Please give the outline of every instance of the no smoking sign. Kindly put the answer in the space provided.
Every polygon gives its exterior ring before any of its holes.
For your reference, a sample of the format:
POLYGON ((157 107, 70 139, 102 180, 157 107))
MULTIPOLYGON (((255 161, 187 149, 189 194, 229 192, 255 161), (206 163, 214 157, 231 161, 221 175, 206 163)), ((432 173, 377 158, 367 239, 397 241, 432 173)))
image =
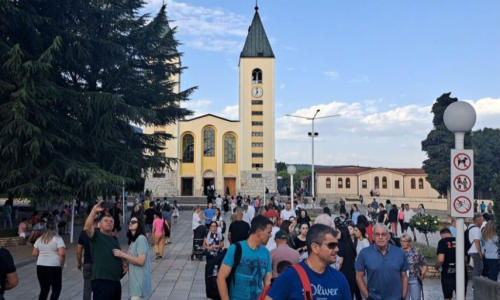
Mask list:
POLYGON ((473 206, 474 197, 473 154, 473 150, 457 150, 453 149, 451 152, 451 160, 450 164, 451 170, 451 217, 473 217, 473 210, 471 209, 473 206))

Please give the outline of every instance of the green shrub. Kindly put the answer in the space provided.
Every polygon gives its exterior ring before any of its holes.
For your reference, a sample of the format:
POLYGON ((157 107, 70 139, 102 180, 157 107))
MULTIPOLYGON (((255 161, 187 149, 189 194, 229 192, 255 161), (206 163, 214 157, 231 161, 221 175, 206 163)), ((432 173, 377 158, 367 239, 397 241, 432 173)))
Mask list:
POLYGON ((327 206, 326 200, 327 202, 326 198, 322 198, 320 201, 320 207, 324 208, 325 207, 327 206))
POLYGON ((440 228, 439 229, 440 223, 439 217, 428 214, 425 214, 422 216, 415 215, 410 221, 410 226, 411 226, 415 227, 418 231, 424 234, 426 239, 427 244, 429 247, 429 243, 428 239, 427 234, 437 232, 440 228))

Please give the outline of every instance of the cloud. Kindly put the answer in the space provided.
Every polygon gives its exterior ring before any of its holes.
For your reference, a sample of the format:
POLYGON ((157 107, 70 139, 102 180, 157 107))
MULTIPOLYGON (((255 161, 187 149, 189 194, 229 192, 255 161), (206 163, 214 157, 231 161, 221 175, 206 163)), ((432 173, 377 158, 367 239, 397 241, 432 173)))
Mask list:
POLYGON ((202 115, 207 114, 212 103, 212 101, 208 99, 196 99, 198 100, 193 100, 187 101, 182 103, 182 107, 192 110, 194 113, 190 118, 198 117, 198 116, 202 115))
MULTIPOLYGON (((315 121, 315 131, 320 134, 315 140, 315 163, 327 165, 366 165, 376 167, 421 167, 422 161, 426 158, 425 153, 421 151, 421 141, 425 139, 432 128, 432 120, 433 116, 431 112, 432 103, 425 105, 412 104, 387 108, 381 99, 371 99, 361 102, 349 103, 337 101, 307 107, 288 113, 299 116, 312 117, 317 109, 321 109, 318 117, 337 114, 342 116, 334 118, 319 119, 315 121)), ((311 152, 307 149, 312 141, 308 136, 312 125, 310 120, 288 117, 281 117, 276 119, 276 159, 285 161, 289 163, 311 163, 311 152), (297 147, 304 149, 298 152, 297 147)), ((476 100, 466 100, 475 107, 477 114, 477 120, 474 130, 486 127, 499 128, 500 110, 500 98, 483 98, 476 100)))
POLYGON ((327 79, 332 80, 337 80, 339 76, 339 73, 336 71, 325 71, 324 74, 327 78, 327 79))
POLYGON ((275 107, 276 106, 277 107, 281 107, 285 104, 281 103, 276 103, 275 107))
MULTIPOLYGON (((247 34, 248 27, 251 21, 247 16, 237 14, 221 8, 215 8, 200 6, 178 1, 167 0, 167 6, 168 18, 174 21, 169 25, 178 27, 179 34, 183 36, 183 41, 186 46, 202 50, 211 51, 235 52, 241 50, 244 39, 247 34)), ((147 3, 145 7, 145 11, 155 15, 162 5, 163 0, 152 0, 147 3)))
POLYGON ((351 83, 369 83, 370 81, 370 79, 366 75, 358 78, 356 78, 352 79, 347 82, 351 83))
POLYGON ((286 85, 285 84, 281 84, 280 87, 280 89, 284 89, 286 85))
POLYGON ((287 67, 286 70, 288 71, 292 71, 295 69, 292 67, 287 67))
POLYGON ((284 49, 288 51, 296 51, 296 48, 291 46, 285 46, 284 49))
POLYGON ((228 106, 224 108, 220 114, 220 116, 231 120, 238 120, 239 118, 239 106, 237 103, 236 105, 228 106))

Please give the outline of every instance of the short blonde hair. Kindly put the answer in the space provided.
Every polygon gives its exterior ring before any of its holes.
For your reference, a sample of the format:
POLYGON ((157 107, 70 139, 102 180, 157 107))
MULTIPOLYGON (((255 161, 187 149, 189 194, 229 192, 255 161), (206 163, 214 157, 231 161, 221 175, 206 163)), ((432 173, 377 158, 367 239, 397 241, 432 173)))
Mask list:
POLYGON ((411 240, 413 239, 409 236, 411 235, 405 234, 404 234, 400 237, 400 241, 404 240, 403 239, 408 241, 409 242, 413 241, 411 240))

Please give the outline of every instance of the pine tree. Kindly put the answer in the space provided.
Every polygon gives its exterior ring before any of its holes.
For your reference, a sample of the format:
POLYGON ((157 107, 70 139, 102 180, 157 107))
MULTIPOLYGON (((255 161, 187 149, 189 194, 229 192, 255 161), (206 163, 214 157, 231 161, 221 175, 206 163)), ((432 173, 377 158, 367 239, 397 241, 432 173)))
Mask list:
POLYGON ((139 15, 138 11, 143 5, 143 1, 36 1, 23 1, 23 6, 15 2, 2 3, 0 9, 5 14, 10 13, 17 28, 8 30, 3 17, 0 26, 2 54, 1 63, 8 72, 0 76, 0 91, 2 98, 0 105, 0 155, 4 164, 0 165, 0 187, 40 202, 76 195, 92 199, 106 191, 111 192, 121 191, 123 184, 133 184, 141 181, 145 170, 167 168, 177 160, 157 155, 163 148, 165 141, 174 137, 167 134, 146 135, 137 131, 131 124, 139 126, 158 126, 169 125, 191 114, 189 110, 180 108, 179 103, 187 100, 195 87, 176 93, 171 92, 176 83, 170 77, 184 71, 174 60, 181 55, 177 50, 178 42, 175 38, 175 29, 169 27, 164 5, 152 20, 149 15, 139 15))

